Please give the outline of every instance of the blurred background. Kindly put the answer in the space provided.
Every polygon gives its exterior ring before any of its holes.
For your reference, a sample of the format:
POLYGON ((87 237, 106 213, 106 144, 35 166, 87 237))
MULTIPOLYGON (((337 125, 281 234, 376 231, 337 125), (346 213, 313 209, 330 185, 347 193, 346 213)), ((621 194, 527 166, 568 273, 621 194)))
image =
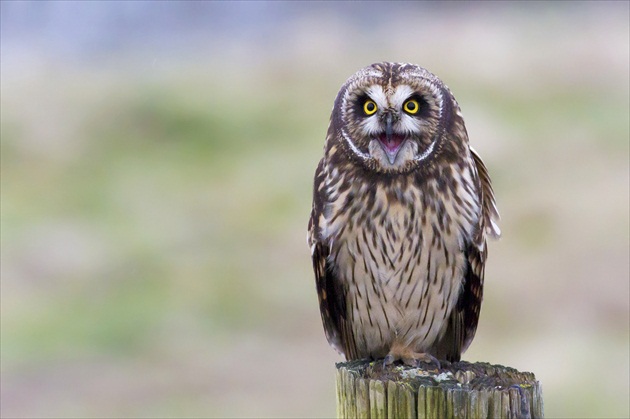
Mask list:
POLYGON ((534 373, 543 385, 547 417, 629 417, 629 408, 629 49, 629 2, 354 3, 304 2, 2 2, 1 11, 1 407, 3 417, 327 417, 335 414, 334 363, 343 360, 327 344, 321 324, 306 235, 314 170, 320 158, 332 103, 341 84, 359 68, 378 61, 404 61, 422 65, 444 80, 460 103, 472 143, 490 169, 502 218, 503 239, 489 244, 485 299, 476 339, 463 359, 503 364, 534 373))

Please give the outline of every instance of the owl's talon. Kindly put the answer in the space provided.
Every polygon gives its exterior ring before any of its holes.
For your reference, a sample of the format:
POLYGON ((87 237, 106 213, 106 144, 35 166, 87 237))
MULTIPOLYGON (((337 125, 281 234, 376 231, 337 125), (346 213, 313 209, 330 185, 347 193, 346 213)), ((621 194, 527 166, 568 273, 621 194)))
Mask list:
POLYGON ((389 354, 384 358, 383 362, 383 366, 384 368, 394 363, 396 360, 394 356, 390 354, 389 354))
POLYGON ((434 356, 425 352, 417 352, 406 346, 395 344, 390 349, 390 351, 384 359, 383 364, 384 367, 390 365, 396 361, 400 360, 406 365, 415 368, 426 368, 426 365, 432 366, 436 366, 439 371, 441 368, 441 362, 434 356))
POLYGON ((441 364, 439 360, 431 354, 425 353, 418 353, 413 355, 409 358, 403 359, 403 362, 408 365, 413 366, 416 368, 421 368, 423 364, 435 365, 439 371, 441 368, 441 364))

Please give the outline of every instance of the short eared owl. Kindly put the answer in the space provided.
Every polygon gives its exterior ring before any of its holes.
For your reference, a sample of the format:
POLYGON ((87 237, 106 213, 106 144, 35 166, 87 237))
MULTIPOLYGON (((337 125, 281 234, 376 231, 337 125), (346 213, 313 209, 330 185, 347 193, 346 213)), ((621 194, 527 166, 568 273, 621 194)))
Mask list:
POLYGON ((357 72, 343 85, 335 100, 322 158, 315 172, 313 204, 308 233, 323 324, 328 341, 349 360, 365 358, 385 358, 385 365, 400 360, 410 365, 439 360, 458 361, 473 339, 479 318, 486 256, 486 237, 499 237, 498 214, 488 173, 480 158, 470 146, 459 106, 447 87, 436 76, 420 66, 385 62, 371 65, 357 72))

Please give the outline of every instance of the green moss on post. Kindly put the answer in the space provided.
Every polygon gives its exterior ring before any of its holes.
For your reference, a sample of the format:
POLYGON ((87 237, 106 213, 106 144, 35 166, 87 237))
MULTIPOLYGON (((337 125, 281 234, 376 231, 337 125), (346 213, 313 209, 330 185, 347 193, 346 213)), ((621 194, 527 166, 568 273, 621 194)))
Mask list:
POLYGON ((402 366, 382 368, 382 362, 353 361, 337 364, 337 414, 339 418, 370 418, 374 419, 399 418, 543 418, 542 388, 532 373, 518 371, 512 368, 484 363, 474 363, 460 362, 444 365, 441 370, 427 370, 402 366))
POLYGON ((370 405, 370 417, 375 418, 386 417, 387 407, 386 399, 385 382, 378 380, 369 380, 370 397, 369 401, 370 405))

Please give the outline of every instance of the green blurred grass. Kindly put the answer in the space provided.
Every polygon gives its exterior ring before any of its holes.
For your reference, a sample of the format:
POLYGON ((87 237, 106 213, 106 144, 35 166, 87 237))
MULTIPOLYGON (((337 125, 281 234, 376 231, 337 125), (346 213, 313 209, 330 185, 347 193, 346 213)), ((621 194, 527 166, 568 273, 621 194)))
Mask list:
MULTIPOLYGON (((271 67, 254 77, 217 70, 212 75, 183 66, 182 71, 148 78, 107 70, 66 75, 50 85, 45 77, 2 88, 2 360, 3 388, 13 396, 36 395, 38 381, 62 384, 69 373, 69 387, 92 381, 74 370, 85 368, 108 383, 125 382, 129 397, 108 388, 104 392, 121 404, 117 408, 88 392, 80 401, 65 393, 53 399, 50 409, 24 405, 15 397, 10 408, 24 415, 177 415, 329 415, 333 413, 332 371, 321 371, 321 365, 331 365, 320 324, 305 234, 311 196, 312 175, 320 155, 332 101, 344 74, 314 78, 310 73, 271 67), (298 367, 313 373, 313 388, 300 383, 298 367), (289 380, 262 390, 270 373, 289 380), (286 404, 284 393, 301 400, 286 404)), ((468 119, 472 140, 490 167, 503 217, 503 242, 492 243, 486 299, 480 331, 468 358, 506 363, 536 372, 543 381, 548 415, 623 415, 627 408, 624 391, 608 393, 610 403, 588 395, 587 383, 599 373, 592 371, 576 376, 575 367, 606 346, 609 365, 627 350, 627 300, 607 298, 625 288, 627 265, 623 259, 628 240, 627 193, 628 147, 627 93, 548 86, 532 95, 509 94, 490 84, 471 84, 454 74, 449 82, 466 115, 491 115, 486 125, 502 129, 495 133, 468 119), (597 300, 589 281, 569 266, 585 254, 591 255, 597 280, 609 280, 597 300), (573 354, 570 360, 547 359, 544 352, 561 353, 565 344, 573 354), (598 259, 609 265, 598 272, 598 259), (593 305, 580 315, 586 301, 593 305)))
MULTIPOLYGON (((80 93, 90 109, 82 123, 81 154, 60 160, 19 149, 21 124, 29 124, 28 117, 7 120, 8 128, 3 134, 3 247, 9 255, 15 245, 19 246, 28 229, 41 224, 73 222, 90 224, 112 257, 93 279, 62 277, 53 280, 74 285, 66 290, 57 288, 63 300, 42 304, 40 320, 48 322, 49 336, 61 341, 90 339, 82 324, 93 319, 94 326, 104 328, 93 332, 95 348, 109 340, 134 345, 134 339, 126 339, 130 329, 145 330, 151 322, 140 325, 115 320, 121 316, 134 320, 153 317, 158 324, 165 296, 181 281, 184 285, 201 287, 191 295, 211 319, 222 313, 225 328, 230 328, 248 304, 239 305, 240 300, 254 299, 270 278, 260 278, 258 285, 249 281, 256 272, 270 272, 273 268, 260 251, 271 252, 299 221, 305 224, 310 204, 310 171, 301 168, 315 166, 322 139, 313 136, 313 125, 328 116, 304 120, 304 111, 292 105, 288 90, 284 96, 265 95, 264 105, 248 91, 238 92, 222 90, 217 86, 194 86, 178 80, 162 85, 135 85, 135 79, 103 88, 131 93, 101 101, 102 89, 80 93), (208 277, 204 284, 187 284, 191 277, 208 277), (106 305, 92 305, 93 297, 104 298, 106 305), (103 288, 104 295, 92 295, 95 284, 103 288), (76 318, 77 328, 64 328, 76 318), (195 272, 178 276, 181 268, 195 272), (98 324, 97 318, 112 320, 98 324), (87 318, 72 313, 88 313, 87 318), (116 311, 112 315, 99 309, 116 311), (134 314, 134 306, 142 307, 134 314)), ((23 346, 31 347, 35 337, 25 333, 23 346)), ((7 339, 5 343, 20 345, 21 339, 7 339)), ((54 283, 43 285, 54 290, 54 283)), ((33 327, 34 336, 42 331, 33 327)))

